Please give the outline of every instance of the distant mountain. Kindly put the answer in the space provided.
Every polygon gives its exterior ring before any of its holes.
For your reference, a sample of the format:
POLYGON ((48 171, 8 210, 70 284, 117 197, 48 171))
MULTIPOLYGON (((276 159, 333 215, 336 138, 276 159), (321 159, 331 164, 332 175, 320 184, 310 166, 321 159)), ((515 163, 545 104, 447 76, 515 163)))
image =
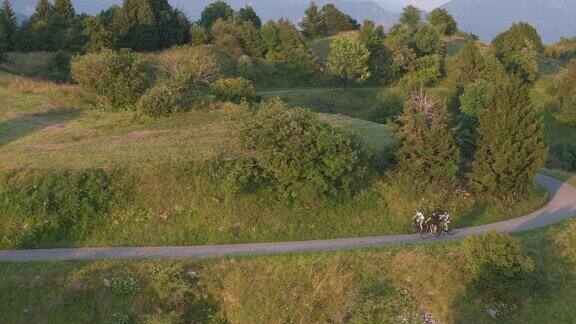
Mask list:
POLYGON ((571 37, 576 35, 576 0, 454 0, 442 6, 453 14, 461 29, 478 35, 484 41, 490 41, 501 32, 507 29, 511 24, 521 21, 527 22, 535 26, 546 43, 554 42, 563 37, 571 37))
MULTIPOLYGON (((265 21, 272 19, 286 18, 294 22, 296 22, 303 17, 305 9, 309 6, 310 0, 229 0, 227 1, 235 10, 249 3, 261 17, 265 21)), ((399 17, 397 13, 384 9, 375 2, 371 0, 317 0, 316 3, 320 6, 328 2, 333 3, 344 12, 361 22, 365 19, 371 19, 378 23, 388 27, 397 22, 399 17)), ((121 4, 123 0, 73 0, 74 7, 79 12, 95 14, 109 7, 114 4, 121 4)), ((192 19, 196 20, 199 18, 203 8, 214 0, 169 0, 173 6, 182 10, 192 19)), ((15 0, 13 4, 15 11, 23 14, 30 15, 34 10, 37 0, 15 0)), ((396 0, 377 0, 380 1, 389 1, 396 2, 396 0)))

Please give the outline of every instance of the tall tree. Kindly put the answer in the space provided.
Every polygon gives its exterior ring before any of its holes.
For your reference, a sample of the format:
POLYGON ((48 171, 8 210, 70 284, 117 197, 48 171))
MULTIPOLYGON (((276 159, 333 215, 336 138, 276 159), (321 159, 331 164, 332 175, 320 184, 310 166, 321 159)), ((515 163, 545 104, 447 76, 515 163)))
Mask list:
POLYGON ((225 2, 221 0, 216 0, 218 1, 213 2, 205 8, 201 14, 200 23, 205 29, 209 30, 214 22, 215 22, 219 19, 226 20, 234 15, 234 10, 225 2))
POLYGON ((455 142, 455 133, 450 127, 450 118, 447 108, 434 101, 423 88, 410 96, 405 106, 404 111, 400 119, 401 126, 400 135, 403 143, 397 154, 398 163, 402 174, 414 183, 432 185, 452 185, 456 182, 459 166, 459 152, 455 142))
POLYGON ((403 8, 403 11, 400 18, 400 23, 408 28, 413 31, 417 29, 420 24, 422 19, 420 9, 412 5, 403 8))
POLYGON ((383 84, 387 84, 395 80, 395 72, 393 66, 394 61, 392 55, 384 44, 385 35, 383 26, 376 26, 374 22, 370 20, 365 20, 359 30, 358 39, 370 51, 369 66, 371 74, 371 80, 377 83, 383 84))
POLYGON ((327 65, 328 71, 333 77, 341 82, 344 88, 346 88, 352 83, 362 83, 370 77, 370 73, 368 63, 370 55, 368 48, 358 41, 343 36, 339 36, 332 41, 327 65))
POLYGON ((526 194, 532 186, 536 172, 542 167, 546 160, 548 151, 545 141, 543 132, 544 126, 542 117, 535 106, 530 101, 528 87, 515 77, 501 82, 495 89, 493 106, 478 112, 479 120, 479 137, 478 148, 474 157, 470 178, 473 188, 478 192, 498 199, 519 198, 526 194))
POLYGON ((153 8, 148 0, 124 0, 123 5, 114 17, 114 26, 118 34, 118 43, 116 46, 122 48, 128 48, 140 51, 149 51, 157 49, 160 35, 157 34, 157 25, 156 16, 153 8))
POLYGON ((449 14, 447 10, 442 8, 436 8, 429 14, 428 19, 429 23, 438 30, 441 34, 446 35, 453 35, 458 31, 458 27, 456 22, 453 16, 449 14))
POLYGON ((11 51, 16 49, 16 43, 17 23, 14 12, 10 3, 9 0, 4 0, 2 4, 2 8, 0 10, 0 29, 2 29, 3 37, 5 44, 5 50, 11 51))
POLYGON ((66 23, 66 28, 71 28, 72 26, 73 20, 75 17, 75 11, 71 2, 71 0, 55 0, 54 5, 55 14, 66 23))
POLYGON ((109 48, 111 45, 111 36, 104 24, 100 16, 90 17, 83 19, 83 33, 87 40, 85 47, 86 52, 95 52, 100 51, 105 48, 109 48))
POLYGON ((53 8, 49 1, 47 0, 38 0, 38 2, 35 8, 34 17, 35 21, 41 21, 47 23, 49 19, 53 16, 53 8))
POLYGON ((256 13, 252 7, 253 6, 246 5, 246 6, 240 9, 237 14, 237 19, 242 22, 243 21, 247 21, 252 22, 252 23, 256 29, 260 29, 262 25, 262 23, 261 19, 256 13))
POLYGON ((325 27, 323 18, 321 14, 317 5, 312 1, 309 6, 305 11, 305 15, 299 25, 302 29, 302 31, 306 37, 314 38, 325 35, 325 27))
POLYGON ((348 15, 339 10, 336 6, 330 3, 328 3, 323 6, 321 10, 321 14, 326 34, 329 35, 334 35, 340 32, 347 31, 355 30, 359 28, 357 21, 353 19, 348 15))

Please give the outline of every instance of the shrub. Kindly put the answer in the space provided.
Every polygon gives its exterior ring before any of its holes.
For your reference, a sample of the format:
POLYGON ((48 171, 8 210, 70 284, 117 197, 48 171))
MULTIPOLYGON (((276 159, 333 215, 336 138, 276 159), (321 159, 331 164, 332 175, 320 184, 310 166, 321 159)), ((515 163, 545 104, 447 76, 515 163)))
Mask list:
POLYGON ((258 168, 262 170, 265 178, 269 181, 281 192, 293 197, 300 193, 315 194, 319 195, 351 192, 365 174, 366 157, 357 138, 341 131, 335 129, 328 124, 319 120, 316 114, 306 109, 300 108, 289 109, 286 104, 278 100, 272 100, 260 104, 255 115, 246 122, 240 136, 243 147, 250 152, 258 168))
POLYGON ((470 271, 470 278, 476 287, 494 299, 499 302, 506 302, 515 297, 518 282, 527 278, 532 273, 534 266, 530 258, 525 255, 518 244, 510 235, 504 234, 490 233, 480 236, 474 236, 466 240, 464 246, 464 252, 466 263, 470 271))
POLYGON ((563 249, 562 255, 567 258, 576 265, 576 221, 573 220, 569 222, 568 227, 560 232, 561 233, 556 234, 553 241, 563 249))
POLYGON ((82 170, 78 171, 47 171, 35 172, 31 175, 17 172, 4 178, 4 186, 11 189, 6 191, 0 191, 0 208, 16 215, 24 215, 32 224, 36 223, 22 240, 21 246, 30 247, 63 240, 83 237, 102 217, 110 211, 116 197, 116 193, 108 176, 99 170, 82 170))
POLYGON ((177 104, 180 97, 179 93, 171 88, 170 86, 161 83, 150 89, 141 97, 137 104, 137 111, 142 114, 152 117, 168 116, 177 104))
POLYGON ((110 104, 117 108, 130 106, 136 103, 139 98, 147 89, 151 83, 145 62, 137 55, 128 50, 124 50, 117 52, 108 49, 98 53, 92 53, 74 58, 72 64, 72 73, 73 77, 80 85, 83 89, 97 94, 108 100, 110 104))
POLYGON ((218 80, 213 84, 211 88, 211 92, 218 100, 223 101, 228 101, 236 103, 239 103, 243 101, 253 101, 257 99, 257 95, 251 82, 243 78, 239 77, 240 78, 227 78, 218 80))
POLYGON ((207 87, 221 76, 222 72, 226 70, 227 62, 226 58, 207 46, 192 47, 190 46, 179 46, 165 51, 160 54, 158 60, 158 65, 159 77, 162 81, 169 82, 171 87, 176 90, 184 92, 197 88, 207 87))
POLYGON ((131 277, 115 277, 110 279, 110 287, 113 293, 117 296, 129 296, 137 294, 141 291, 141 285, 139 280, 135 278, 131 277))
POLYGON ((557 110, 555 114, 556 118, 561 122, 569 124, 576 127, 576 60, 573 60, 569 66, 567 71, 560 79, 558 83, 557 94, 557 102, 558 100, 557 110))
POLYGON ((50 59, 46 64, 37 69, 36 73, 34 74, 42 78, 57 82, 68 82, 72 81, 71 68, 71 57, 67 54, 61 51, 60 51, 50 58, 50 59))

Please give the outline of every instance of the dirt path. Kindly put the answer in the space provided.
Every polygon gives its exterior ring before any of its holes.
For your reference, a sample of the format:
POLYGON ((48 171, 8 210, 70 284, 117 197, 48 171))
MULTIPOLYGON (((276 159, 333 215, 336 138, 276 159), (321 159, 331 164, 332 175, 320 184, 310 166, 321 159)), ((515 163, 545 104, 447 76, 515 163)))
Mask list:
POLYGON ((485 225, 459 229, 454 236, 441 239, 431 239, 423 241, 416 235, 395 235, 376 237, 348 238, 311 241, 265 243, 229 245, 174 247, 134 247, 51 249, 0 251, 0 261, 19 262, 40 261, 75 260, 127 259, 162 258, 166 259, 177 258, 201 258, 225 256, 276 254, 290 252, 341 250, 358 248, 375 247, 388 244, 434 242, 451 239, 459 239, 472 235, 494 231, 506 233, 522 231, 544 227, 560 222, 576 215, 576 188, 548 176, 538 175, 536 180, 539 185, 547 189, 550 194, 550 200, 548 204, 536 212, 516 219, 485 225))

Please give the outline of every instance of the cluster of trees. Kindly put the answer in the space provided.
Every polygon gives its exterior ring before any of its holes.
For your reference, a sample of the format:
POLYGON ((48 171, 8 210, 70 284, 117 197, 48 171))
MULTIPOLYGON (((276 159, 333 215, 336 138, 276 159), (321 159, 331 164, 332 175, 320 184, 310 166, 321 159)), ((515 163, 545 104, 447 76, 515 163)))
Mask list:
POLYGON ((335 35, 341 32, 355 30, 359 28, 358 22, 346 14, 341 11, 335 6, 329 3, 324 5, 321 9, 313 2, 311 2, 310 6, 306 9, 305 16, 299 24, 305 36, 311 38, 323 37, 335 35))
POLYGON ((422 90, 411 96, 400 119, 402 126, 400 133, 404 143, 398 154, 399 168, 410 180, 450 189, 463 180, 468 182, 470 188, 481 194, 498 199, 518 199, 531 192, 534 174, 545 163, 548 151, 543 132, 544 126, 541 114, 531 102, 529 96, 530 81, 513 69, 508 70, 505 65, 492 54, 483 55, 475 42, 471 40, 464 47, 448 64, 446 86, 451 88, 450 94, 442 96, 433 96, 422 90))
POLYGON ((61 50, 73 52, 84 51, 97 51, 103 48, 128 48, 141 51, 149 51, 167 48, 174 45, 187 43, 190 39, 190 23, 184 13, 171 7, 167 0, 125 0, 122 6, 114 6, 96 16, 76 13, 70 0, 54 0, 54 4, 47 0, 38 0, 34 13, 23 25, 18 27, 9 0, 4 0, 1 13, 0 28, 0 44, 8 51, 57 51, 61 50))
MULTIPOLYGON (((346 86, 353 83, 389 84, 403 78, 403 82, 408 88, 412 88, 416 85, 429 85, 439 80, 444 74, 444 63, 446 51, 446 46, 443 37, 456 33, 458 29, 455 20, 443 9, 437 9, 432 12, 426 22, 422 19, 420 10, 412 5, 404 8, 399 24, 392 26, 390 30, 386 35, 382 26, 377 26, 373 21, 365 20, 358 31, 358 37, 339 36, 332 42, 330 54, 328 61, 328 71, 334 79, 339 80, 346 86)), ((313 18, 306 16, 305 22, 313 18)))

